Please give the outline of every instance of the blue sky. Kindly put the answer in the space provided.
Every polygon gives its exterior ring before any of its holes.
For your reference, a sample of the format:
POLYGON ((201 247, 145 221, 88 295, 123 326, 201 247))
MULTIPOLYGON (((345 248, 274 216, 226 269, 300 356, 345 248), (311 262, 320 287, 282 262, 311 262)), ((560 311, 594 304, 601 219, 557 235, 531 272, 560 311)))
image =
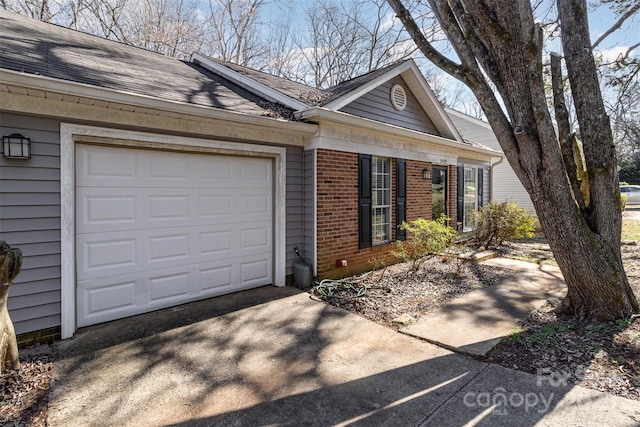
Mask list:
MULTIPOLYGON (((606 59, 614 59, 629 46, 636 44, 640 41, 640 15, 626 21, 622 28, 611 35, 598 47, 598 51, 602 51, 606 59)), ((617 19, 613 11, 607 5, 601 5, 597 8, 591 7, 589 17, 591 37, 593 43, 598 37, 615 23, 617 19)), ((291 18, 295 25, 299 22, 299 28, 302 32, 305 18, 304 10, 312 5, 315 0, 294 0, 289 2, 277 1, 268 6, 267 10, 273 14, 280 14, 290 12, 295 13, 291 18)), ((452 78, 441 73, 438 73, 441 80, 448 89, 447 91, 454 91, 461 85, 452 78)), ((471 101, 472 97, 467 96, 460 100, 460 104, 456 104, 456 108, 466 111, 467 103, 471 101)), ((552 49, 556 46, 560 51, 559 42, 553 42, 547 49, 552 49)), ((586 0, 590 3, 596 0, 586 0)), ((474 114, 471 110, 465 112, 474 114)))
MULTIPOLYGON (((626 50, 627 47, 637 44, 640 40, 640 16, 636 15, 625 22, 621 28, 606 38, 598 48, 598 50, 606 50, 614 53, 626 50)), ((589 15, 590 28, 592 35, 592 41, 595 41, 600 35, 611 27, 617 20, 614 14, 608 6, 600 6, 589 15)))
MULTIPOLYGON (((622 28, 611 35, 599 46, 599 50, 613 49, 617 52, 640 41, 640 15, 626 21, 622 28)), ((617 21, 614 13, 608 5, 601 5, 595 8, 591 5, 589 18, 592 37, 592 41, 595 41, 602 33, 608 29, 617 21)), ((288 2, 280 2, 276 1, 267 7, 267 11, 277 14, 282 12, 283 5, 287 12, 294 12, 293 21, 303 23, 305 18, 304 13, 305 8, 309 8, 313 4, 315 0, 295 0, 288 2)), ((592 4, 595 0, 588 0, 592 4)))

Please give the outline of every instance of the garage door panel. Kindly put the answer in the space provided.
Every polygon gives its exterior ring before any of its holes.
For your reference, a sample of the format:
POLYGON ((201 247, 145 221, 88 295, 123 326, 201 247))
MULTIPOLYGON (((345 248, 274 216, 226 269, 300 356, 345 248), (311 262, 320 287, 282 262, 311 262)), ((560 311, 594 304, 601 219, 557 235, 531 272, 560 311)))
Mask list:
POLYGON ((270 201, 270 196, 263 194, 259 194, 257 195, 249 195, 241 197, 241 215, 249 216, 260 215, 265 215, 271 210, 270 201))
POLYGON ((164 268, 142 277, 137 273, 105 277, 88 281, 78 281, 78 326, 85 326, 188 302, 264 285, 271 284, 271 263, 256 256, 251 259, 235 259, 230 261, 164 268))
POLYGON ((231 162, 227 156, 216 156, 216 159, 198 159, 195 168, 196 166, 198 177, 198 187, 207 188, 213 185, 225 183, 229 184, 233 184, 233 169, 238 167, 231 162))
POLYGON ((228 221, 232 218, 232 214, 233 196, 226 194, 214 195, 216 194, 204 195, 202 194, 198 196, 197 203, 197 207, 201 220, 205 222, 210 221, 214 223, 225 220, 228 221))
POLYGON ((108 195, 91 195, 79 194, 77 199, 84 203, 83 210, 85 217, 81 219, 83 225, 89 224, 93 225, 104 224, 108 226, 115 224, 130 224, 135 227, 136 221, 136 210, 137 199, 136 195, 129 194, 118 196, 112 194, 108 195))
POLYGON ((190 205, 190 199, 188 195, 177 195, 179 194, 169 195, 150 195, 148 199, 148 204, 149 208, 148 215, 148 222, 151 227, 167 226, 166 227, 186 225, 191 223, 192 219, 193 210, 190 205))
POLYGON ((77 233, 120 230, 159 229, 192 225, 196 223, 200 225, 213 224, 232 224, 238 222, 248 222, 263 221, 271 218, 272 205, 270 193, 245 190, 245 194, 226 194, 227 189, 202 189, 199 194, 162 193, 161 189, 128 188, 122 189, 103 188, 79 189, 76 195, 78 215, 77 220, 77 233))
POLYGON ((187 285, 189 282, 189 271, 180 271, 176 273, 166 273, 160 276, 149 277, 149 299, 148 304, 152 304, 163 303, 164 301, 171 300, 170 302, 175 303, 176 298, 177 299, 181 300, 189 294, 187 285))
POLYGON ((258 260, 256 261, 247 261, 242 263, 240 267, 241 269, 241 282, 248 285, 253 284, 265 284, 265 282, 270 275, 270 269, 271 271, 270 263, 264 260, 258 260))
POLYGON ((217 231, 208 231, 200 232, 198 238, 198 252, 200 256, 217 258, 229 256, 232 252, 233 248, 232 245, 234 241, 232 231, 225 228, 225 229, 217 231))
MULTIPOLYGON (((190 162, 188 157, 182 156, 172 156, 171 153, 154 153, 154 156, 147 156, 149 163, 149 172, 148 176, 149 180, 161 185, 168 185, 172 182, 176 185, 186 186, 191 180, 189 172, 190 162)), ((142 156, 142 152, 136 154, 142 156)))
POLYGON ((251 182, 254 184, 260 185, 271 180, 271 165, 263 162, 257 159, 251 159, 247 158, 242 160, 239 162, 240 168, 240 177, 241 182, 251 182))
POLYGON ((179 229, 155 230, 140 230, 134 238, 129 231, 104 233, 100 236, 84 235, 77 235, 77 261, 78 269, 83 271, 82 277, 85 279, 102 277, 106 275, 127 274, 136 271, 153 271, 159 268, 168 267, 184 264, 195 264, 203 262, 213 262, 220 258, 263 256, 270 258, 272 249, 272 230, 269 223, 264 226, 246 229, 221 227, 217 230, 203 231, 196 227, 179 229))
POLYGON ((136 166, 137 156, 131 156, 124 152, 119 152, 110 148, 100 147, 91 147, 91 150, 84 149, 80 149, 76 151, 77 164, 82 166, 76 169, 77 183, 81 185, 99 186, 104 182, 104 178, 108 178, 110 182, 117 182, 122 185, 133 184, 136 182, 136 170, 140 169, 136 166))
POLYGON ((163 236, 150 237, 148 241, 149 245, 149 263, 174 261, 181 262, 185 259, 189 259, 190 255, 193 251, 191 249, 191 240, 190 233, 185 233, 181 234, 174 234, 163 236))
POLYGON ((202 283, 199 294, 209 294, 217 292, 223 292, 225 289, 232 288, 234 283, 232 279, 233 266, 227 265, 224 266, 203 268, 198 271, 198 283, 202 283))
POLYGON ((123 235, 120 235, 98 241, 81 242, 82 250, 79 257, 80 265, 84 267, 87 271, 92 271, 104 269, 111 271, 114 269, 123 269, 129 267, 134 268, 139 262, 143 261, 137 254, 137 249, 139 245, 138 239, 134 237, 123 235))
POLYGON ((88 285, 82 282, 78 283, 77 307, 79 323, 79 326, 84 326, 126 316, 129 313, 135 312, 136 308, 136 294, 139 279, 131 278, 121 278, 120 281, 113 282, 112 280, 106 283, 106 280, 99 281, 95 281, 88 285))
POLYGON ((76 222, 78 325, 85 326, 209 297, 273 283, 273 161, 269 159, 146 151, 135 149, 77 145, 76 222), (123 166, 114 169, 104 164, 117 161, 123 166))
POLYGON ((240 230, 240 251, 246 251, 258 250, 263 252, 269 250, 271 243, 270 229, 266 229, 262 227, 240 230))

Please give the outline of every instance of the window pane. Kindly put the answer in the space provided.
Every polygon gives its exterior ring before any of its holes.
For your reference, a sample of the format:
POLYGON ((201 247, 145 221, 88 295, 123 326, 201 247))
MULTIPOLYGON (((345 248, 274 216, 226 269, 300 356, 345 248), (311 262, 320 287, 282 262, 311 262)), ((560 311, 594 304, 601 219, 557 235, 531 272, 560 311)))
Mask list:
POLYGON ((476 208, 476 178, 477 174, 475 168, 464 168, 464 216, 463 227, 467 229, 475 226, 473 214, 476 208))
POLYGON ((432 219, 437 219, 442 215, 446 216, 447 214, 446 198, 447 192, 447 167, 435 166, 434 165, 432 173, 432 219))
POLYGON ((389 223, 390 217, 389 212, 389 208, 374 208, 372 218, 372 237, 374 243, 378 242, 384 242, 389 240, 389 223))
POLYGON ((391 176, 390 174, 391 166, 389 158, 372 157, 372 235, 374 244, 391 240, 390 229, 391 213, 390 209, 391 199, 391 176))

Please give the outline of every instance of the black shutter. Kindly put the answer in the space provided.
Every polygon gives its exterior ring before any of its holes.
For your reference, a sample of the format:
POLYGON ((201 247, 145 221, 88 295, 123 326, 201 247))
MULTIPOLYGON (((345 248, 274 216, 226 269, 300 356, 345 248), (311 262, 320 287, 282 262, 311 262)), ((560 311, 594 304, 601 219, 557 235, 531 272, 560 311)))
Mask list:
POLYGON ((367 248, 372 246, 372 186, 371 155, 361 154, 359 156, 359 220, 359 248, 367 248))
POLYGON ((459 223, 463 223, 464 217, 464 166, 457 166, 457 204, 456 221, 459 223))
POLYGON ((484 169, 480 168, 478 168, 478 176, 477 183, 478 191, 477 189, 478 197, 478 208, 482 207, 484 204, 483 189, 483 185, 484 169))
POLYGON ((396 173, 397 171, 396 181, 396 240, 406 240, 406 230, 401 229, 400 227, 405 220, 406 222, 406 159, 396 159, 396 173))

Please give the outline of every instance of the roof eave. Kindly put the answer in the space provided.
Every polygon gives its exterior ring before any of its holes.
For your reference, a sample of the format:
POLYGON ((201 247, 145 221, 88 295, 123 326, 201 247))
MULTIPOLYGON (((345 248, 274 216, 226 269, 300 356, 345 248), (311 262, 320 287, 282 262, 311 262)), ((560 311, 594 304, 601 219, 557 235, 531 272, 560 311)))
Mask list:
POLYGON ((463 142, 405 128, 368 119, 337 111, 332 110, 325 107, 313 107, 300 113, 301 119, 319 123, 327 122, 331 122, 344 125, 361 127, 373 131, 411 139, 435 144, 453 149, 466 151, 484 155, 491 157, 503 157, 503 153, 490 149, 485 149, 472 146, 463 142))
POLYGON ((191 55, 190 61, 203 67, 213 73, 219 75, 253 93, 270 101, 279 103, 296 111, 307 109, 308 105, 286 95, 281 92, 237 72, 223 65, 212 60, 208 57, 196 52, 191 55))
POLYGON ((164 111, 240 123, 299 132, 306 134, 313 134, 318 129, 315 125, 231 111, 210 107, 162 99, 154 97, 80 83, 24 73, 0 68, 0 81, 6 85, 13 85, 42 91, 87 98, 164 111))

